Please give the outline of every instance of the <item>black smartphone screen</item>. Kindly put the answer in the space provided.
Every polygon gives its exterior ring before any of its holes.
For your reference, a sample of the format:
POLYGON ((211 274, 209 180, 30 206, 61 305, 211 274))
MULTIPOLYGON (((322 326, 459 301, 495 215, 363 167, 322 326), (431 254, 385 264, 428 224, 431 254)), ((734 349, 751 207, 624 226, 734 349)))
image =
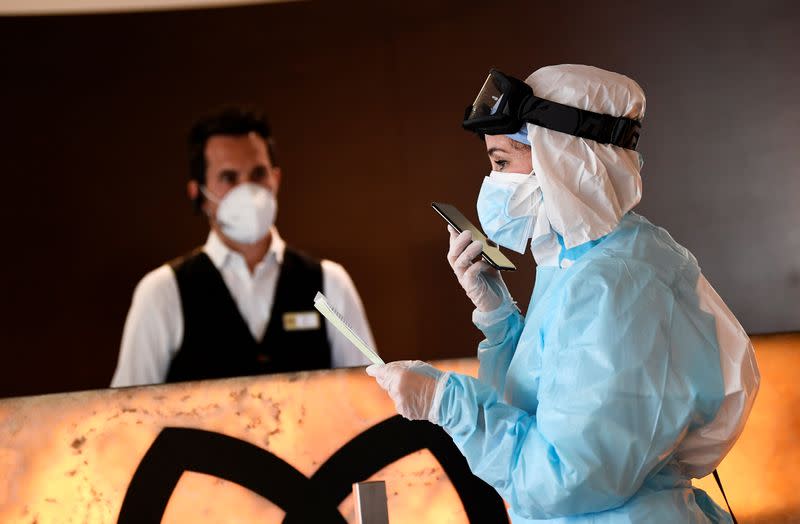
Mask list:
POLYGON ((474 225, 453 205, 436 202, 432 202, 433 209, 440 215, 455 229, 460 233, 466 230, 472 231, 473 240, 480 240, 483 244, 482 258, 490 265, 496 269, 507 271, 512 271, 516 269, 514 265, 500 250, 497 246, 490 244, 483 232, 474 225))

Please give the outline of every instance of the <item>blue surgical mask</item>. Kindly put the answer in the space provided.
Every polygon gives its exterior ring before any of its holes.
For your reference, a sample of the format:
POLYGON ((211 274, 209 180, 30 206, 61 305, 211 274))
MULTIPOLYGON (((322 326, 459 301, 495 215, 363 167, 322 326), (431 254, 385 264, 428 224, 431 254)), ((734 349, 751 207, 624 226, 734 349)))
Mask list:
POLYGON ((532 235, 537 208, 541 201, 541 191, 539 181, 534 174, 492 172, 484 179, 477 202, 477 211, 482 228, 488 238, 499 245, 523 254, 532 235))

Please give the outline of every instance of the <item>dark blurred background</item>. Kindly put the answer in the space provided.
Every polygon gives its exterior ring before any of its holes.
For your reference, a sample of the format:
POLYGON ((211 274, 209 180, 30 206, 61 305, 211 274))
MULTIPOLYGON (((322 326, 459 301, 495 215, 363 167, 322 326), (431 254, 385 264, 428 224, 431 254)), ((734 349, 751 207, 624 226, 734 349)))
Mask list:
MULTIPOLYGON (((791 1, 675 2, 338 2, 328 1, 158 13, 0 18, 1 184, 0 222, 4 227, 0 296, 0 397, 106 387, 115 367, 122 328, 135 284, 148 271, 204 242, 207 228, 186 199, 186 132, 193 119, 228 102, 262 106, 271 117, 284 174, 277 227, 290 244, 345 265, 360 291, 381 353, 387 360, 471 356, 480 337, 470 320, 471 307, 446 263, 447 235, 442 220, 429 208, 432 200, 450 201, 476 219, 475 203, 482 178, 490 170, 480 140, 460 130, 460 118, 492 66, 523 78, 538 67, 558 63, 586 63, 623 73, 639 81, 649 98, 642 139, 644 198, 637 211, 665 228, 696 255, 706 275, 751 334, 800 330, 800 195, 799 4, 791 1)), ((516 299, 526 306, 533 284, 534 265, 530 254, 513 258, 522 269, 506 278, 516 299)))

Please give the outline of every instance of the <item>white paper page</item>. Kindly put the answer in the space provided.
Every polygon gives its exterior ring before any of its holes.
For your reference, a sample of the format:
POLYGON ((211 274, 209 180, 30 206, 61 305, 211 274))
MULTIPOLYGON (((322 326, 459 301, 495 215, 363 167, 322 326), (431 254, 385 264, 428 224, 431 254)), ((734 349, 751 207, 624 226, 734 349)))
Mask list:
POLYGON ((341 314, 331 307, 326 298, 320 291, 315 295, 314 304, 315 308, 326 318, 332 323, 332 325, 354 344, 369 360, 375 364, 383 365, 384 361, 379 357, 375 351, 371 348, 359 337, 348 323, 344 319, 341 314))

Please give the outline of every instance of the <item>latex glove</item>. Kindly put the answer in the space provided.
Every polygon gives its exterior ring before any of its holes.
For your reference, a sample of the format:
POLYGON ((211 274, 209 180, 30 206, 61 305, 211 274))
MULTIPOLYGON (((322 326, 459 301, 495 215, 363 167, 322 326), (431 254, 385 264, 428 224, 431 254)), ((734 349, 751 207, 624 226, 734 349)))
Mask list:
POLYGON ((477 240, 473 241, 471 231, 464 231, 459 234, 449 225, 448 230, 450 234, 449 249, 447 256, 448 261, 464 291, 479 311, 486 312, 493 311, 502 305, 506 299, 510 300, 510 294, 499 272, 479 258, 482 250, 482 243, 477 240))
POLYGON ((383 365, 371 365, 366 368, 367 374, 376 378, 378 385, 386 391, 394 402, 397 412, 405 418, 411 420, 428 420, 435 423, 438 421, 438 408, 434 409, 437 388, 441 389, 447 379, 447 374, 428 364, 418 360, 414 361, 396 361, 383 365))

